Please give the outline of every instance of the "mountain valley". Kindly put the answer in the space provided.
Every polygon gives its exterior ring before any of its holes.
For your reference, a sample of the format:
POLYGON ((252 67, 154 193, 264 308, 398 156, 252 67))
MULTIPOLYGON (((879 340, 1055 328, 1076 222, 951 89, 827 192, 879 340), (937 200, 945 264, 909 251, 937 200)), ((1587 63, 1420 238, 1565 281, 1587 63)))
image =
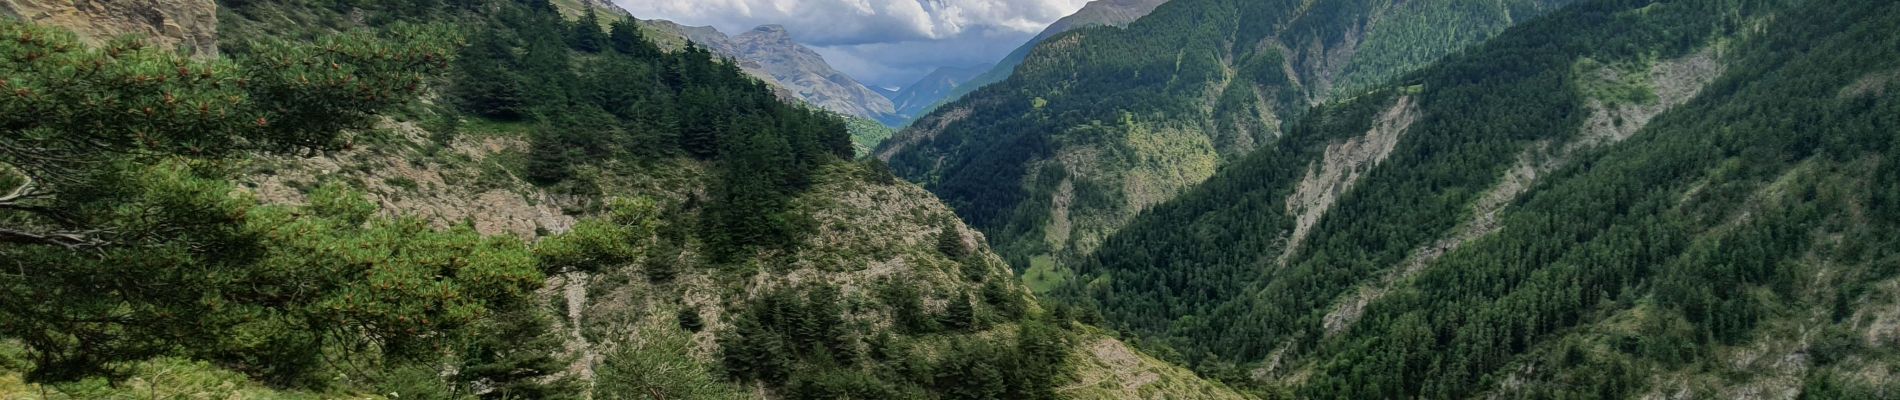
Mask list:
POLYGON ((568 0, 148 0, 111 2, 0 1, 0 282, 0 399, 1355 399, 1378 398, 1882 399, 1900 396, 1900 89, 1900 2, 1841 0, 1136 0, 993 2, 733 2, 568 0), (991 66, 952 60, 897 76, 883 70, 923 63, 902 52, 832 65, 798 36, 834 43, 1028 42, 991 66), (670 21, 757 28, 735 34, 670 21), (859 82, 912 81, 890 89, 859 82))

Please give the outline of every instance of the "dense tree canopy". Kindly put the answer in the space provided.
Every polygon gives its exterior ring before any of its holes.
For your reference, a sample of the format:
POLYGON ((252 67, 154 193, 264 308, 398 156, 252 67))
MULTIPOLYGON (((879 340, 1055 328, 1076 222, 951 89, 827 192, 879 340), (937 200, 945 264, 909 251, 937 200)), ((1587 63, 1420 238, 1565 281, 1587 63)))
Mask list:
POLYGON ((447 67, 455 37, 435 28, 396 27, 381 33, 354 33, 301 45, 261 41, 230 61, 197 61, 129 39, 95 48, 78 43, 70 33, 4 21, 3 68, 12 95, 2 100, 9 129, 0 140, 0 166, 13 178, 0 210, 1 253, 17 272, 0 278, 7 302, 0 306, 0 333, 23 341, 34 354, 39 379, 69 379, 98 372, 109 363, 178 354, 223 362, 285 384, 315 377, 326 355, 362 353, 425 358, 497 310, 517 306, 539 285, 541 275, 526 247, 518 241, 484 238, 467 229, 438 231, 417 220, 376 218, 377 206, 337 186, 315 192, 308 207, 262 206, 246 195, 233 195, 228 163, 243 152, 296 152, 343 147, 345 130, 367 126, 378 112, 413 99, 429 76, 447 67))
MULTIPOLYGON (((1018 323, 1013 343, 975 337, 948 336, 948 346, 931 355, 896 340, 889 330, 868 338, 854 335, 836 287, 820 286, 803 289, 786 289, 770 292, 747 308, 719 338, 721 357, 728 377, 743 382, 761 382, 782 390, 791 399, 869 398, 1018 399, 1055 399, 1055 388, 1066 379, 1068 351, 1073 334, 1040 319, 1011 316, 1018 323)), ((898 332, 908 335, 984 330, 976 325, 987 321, 968 298, 953 298, 943 313, 929 317, 920 305, 903 305, 916 299, 890 299, 900 306, 898 313, 917 313, 907 317, 900 314, 898 324, 905 324, 898 332)), ((892 285, 884 289, 899 292, 886 297, 916 296, 914 290, 892 285)))
POLYGON ((1896 123, 1891 94, 1842 95, 1856 79, 1896 68, 1894 58, 1866 55, 1895 41, 1893 5, 1842 1, 1799 2, 1706 0, 1677 2, 1590 1, 1513 30, 1484 45, 1403 78, 1384 90, 1320 108, 1299 120, 1277 146, 1252 154, 1182 198, 1153 210, 1106 243, 1062 294, 1099 308, 1111 325, 1144 337, 1151 348, 1173 350, 1208 373, 1243 378, 1250 363, 1273 359, 1312 365, 1314 374, 1292 393, 1309 398, 1469 397, 1494 390, 1502 379, 1550 379, 1566 383, 1524 390, 1544 397, 1626 397, 1647 381, 1634 370, 1669 370, 1716 357, 1718 348, 1762 339, 1765 322, 1862 298, 1865 284, 1893 277, 1892 221, 1853 217, 1854 204, 1876 198, 1892 183, 1852 172, 1890 163, 1896 123), (1648 65, 1695 55, 1709 46, 1724 46, 1726 72, 1693 100, 1656 118, 1624 143, 1575 153, 1498 212, 1473 208, 1524 155, 1587 140, 1594 71, 1578 65, 1648 65), (1418 104, 1418 116, 1390 156, 1369 171, 1316 222, 1302 247, 1288 244, 1297 222, 1286 202, 1332 145, 1365 133, 1403 97, 1418 104), (1497 212, 1497 231, 1452 246, 1439 243, 1480 212, 1497 212), (1335 320, 1347 302, 1372 290, 1379 293, 1344 325, 1335 320), (1837 287, 1807 287, 1819 269, 1846 275, 1837 287), (1767 14, 1777 21, 1760 36, 1742 35, 1767 14), (1433 251, 1450 251, 1422 266, 1405 264, 1433 251), (1841 244, 1815 239, 1832 233, 1854 237, 1841 244))
POLYGON ((709 51, 690 44, 679 52, 660 52, 633 21, 615 21, 603 32, 597 15, 589 10, 578 20, 569 22, 555 10, 530 7, 493 13, 488 30, 480 31, 461 55, 452 91, 463 111, 491 118, 536 126, 526 176, 537 184, 584 193, 591 183, 577 177, 574 169, 590 166, 640 173, 639 166, 681 155, 712 163, 721 169, 705 207, 702 234, 721 261, 748 251, 786 247, 800 225, 786 212, 791 197, 805 189, 812 173, 825 163, 854 158, 854 150, 844 122, 837 115, 782 102, 762 83, 744 74, 733 62, 717 59, 709 51))

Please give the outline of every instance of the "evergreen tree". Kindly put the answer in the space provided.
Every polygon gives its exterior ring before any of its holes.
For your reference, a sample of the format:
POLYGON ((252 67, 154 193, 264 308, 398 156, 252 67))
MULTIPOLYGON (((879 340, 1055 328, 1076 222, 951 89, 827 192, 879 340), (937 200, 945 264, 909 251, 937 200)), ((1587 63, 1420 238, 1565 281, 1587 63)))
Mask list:
POLYGON ((569 138, 574 133, 565 129, 549 128, 544 124, 531 144, 524 176, 530 182, 538 185, 549 186, 566 181, 573 177, 573 169, 579 158, 579 150, 571 145, 569 138))
POLYGON ((608 36, 608 42, 614 51, 639 59, 654 58, 660 54, 659 49, 646 40, 641 28, 636 21, 628 19, 612 22, 608 36))
MULTIPOLYGON (((688 154, 711 164, 711 201, 689 203, 708 232, 706 254, 740 255, 762 246, 787 248, 802 223, 785 210, 823 164, 849 158, 848 138, 836 117, 782 103, 757 81, 697 45, 673 54, 660 52, 629 19, 604 32, 592 11, 568 24, 547 0, 501 2, 406 0, 388 4, 350 0, 372 25, 395 18, 442 19, 476 25, 469 45, 451 55, 452 30, 397 25, 384 35, 353 33, 302 47, 266 41, 230 47, 227 61, 191 60, 127 40, 93 52, 62 34, 0 22, 0 70, 12 95, 0 99, 9 132, 0 141, 0 258, 34 272, 0 278, 0 294, 30 301, 0 303, 0 336, 20 340, 37 360, 36 381, 96 375, 103 366, 161 356, 202 359, 289 386, 321 381, 338 373, 328 361, 387 366, 378 384, 450 394, 478 387, 488 396, 560 398, 563 382, 547 378, 561 361, 544 351, 546 320, 523 306, 544 273, 597 271, 645 259, 648 280, 662 284, 673 277, 686 232, 646 249, 639 238, 652 236, 652 218, 583 220, 569 232, 528 246, 516 240, 482 237, 467 227, 436 231, 420 220, 380 218, 374 203, 332 184, 312 193, 308 207, 262 206, 231 188, 229 159, 254 154, 298 155, 344 148, 340 132, 369 128, 385 110, 410 102, 440 70, 452 67, 444 99, 461 112, 532 130, 523 178, 568 190, 589 190, 592 182, 573 182, 577 168, 622 168, 688 154), (79 289, 92 292, 84 301, 55 301, 79 289)), ((780 386, 793 377, 792 360, 852 364, 862 355, 835 291, 816 290, 759 316, 773 322, 734 346, 733 356, 762 367, 749 375, 780 386)), ((860 379, 843 374, 806 377, 864 394, 860 379)), ((681 313, 681 327, 703 326, 696 313, 681 313)), ((233 1, 234 10, 258 5, 233 1)))
POLYGON ((541 16, 559 16, 559 8, 554 5, 551 0, 517 0, 526 5, 531 12, 541 16))
POLYGON ((705 327, 697 310, 689 307, 684 307, 677 312, 676 318, 680 328, 687 331, 696 333, 705 327))
POLYGON ((937 248, 940 253, 952 259, 962 259, 970 254, 970 250, 966 244, 961 233, 949 219, 944 219, 939 222, 940 228, 937 243, 937 248))
POLYGON ((964 331, 977 329, 980 325, 976 315, 974 306, 967 296, 959 295, 952 298, 946 307, 946 312, 940 320, 939 324, 945 328, 954 331, 964 331))
POLYGON ((21 340, 36 358, 33 380, 62 380, 94 375, 110 364, 159 356, 184 356, 214 361, 281 383, 298 382, 319 372, 327 348, 377 348, 390 359, 434 357, 428 350, 465 335, 488 312, 518 304, 539 284, 540 275, 520 242, 480 237, 471 230, 435 231, 419 221, 375 218, 376 205, 332 185, 313 193, 308 207, 262 206, 249 196, 234 196, 224 158, 255 151, 285 154, 341 147, 340 131, 370 126, 379 112, 412 100, 430 75, 447 67, 451 35, 440 29, 397 27, 384 34, 354 33, 327 38, 307 47, 268 41, 253 44, 231 61, 196 61, 128 39, 95 50, 77 42, 71 34, 14 22, 0 22, 0 68, 16 95, 0 99, 8 132, 0 137, 0 164, 20 178, 0 201, 0 255, 26 274, 0 277, 0 295, 24 301, 0 303, 0 334, 21 340))
POLYGON ((851 399, 881 399, 906 398, 883 381, 870 374, 854 370, 833 369, 820 372, 800 374, 788 385, 786 397, 790 399, 807 400, 851 399))
POLYGON ((472 341, 462 352, 463 361, 454 378, 474 388, 482 388, 488 391, 481 398, 498 400, 517 399, 579 399, 579 385, 570 377, 549 378, 565 370, 569 361, 556 356, 562 353, 562 337, 552 327, 545 312, 529 307, 518 307, 498 314, 477 329, 472 341))
POLYGON ((782 168, 792 162, 789 147, 782 138, 772 135, 761 127, 748 125, 732 145, 720 179, 714 190, 713 200, 706 208, 705 237, 715 260, 727 261, 745 251, 761 247, 775 248, 789 245, 791 226, 783 214, 790 202, 783 184, 786 174, 782 168))
POLYGON ((736 322, 732 330, 725 333, 718 340, 722 362, 729 377, 741 381, 756 380, 776 385, 785 383, 790 375, 793 361, 782 337, 766 330, 757 319, 743 318, 736 322))
POLYGON ((1066 376, 1069 344, 1063 332, 1040 321, 1029 321, 1022 324, 1017 337, 1015 356, 1015 374, 1011 374, 1012 380, 1007 398, 1034 399, 1056 399, 1055 390, 1066 376))
MULTIPOLYGON (((569 47, 565 41, 565 34, 558 16, 552 16, 552 22, 537 23, 519 32, 524 47, 519 62, 519 67, 529 79, 524 91, 529 104, 542 108, 564 108, 573 106, 570 102, 578 88, 579 78, 575 75, 569 47)), ((547 112, 559 114, 556 109, 547 112)))
POLYGON ((631 336, 639 339, 629 341, 605 356, 597 368, 592 398, 603 400, 704 399, 714 400, 744 399, 749 391, 735 387, 719 380, 714 372, 689 355, 697 350, 697 345, 687 333, 670 329, 644 329, 631 336))
MULTIPOLYGON (((680 147, 688 154, 701 159, 709 159, 719 155, 722 147, 721 135, 729 131, 727 117, 724 113, 725 106, 718 101, 719 96, 709 88, 695 88, 681 93, 679 102, 680 108, 679 114, 680 147)), ((758 132, 737 132, 741 135, 753 134, 758 132)))
POLYGON ((946 399, 971 400, 1004 398, 1007 388, 1003 371, 991 363, 1001 358, 996 351, 984 343, 968 341, 957 341, 936 364, 933 386, 946 399))
POLYGON ((1016 319, 1022 317, 1026 311, 1025 299, 1019 294, 1005 285, 1001 279, 992 279, 985 283, 982 291, 982 295, 986 303, 1004 317, 1010 319, 1016 319))
POLYGON ((911 334, 923 334, 935 332, 939 329, 936 319, 931 317, 924 308, 921 295, 915 287, 895 282, 886 281, 880 284, 879 294, 884 303, 889 305, 896 326, 903 332, 911 334))
POLYGON ((593 6, 587 6, 583 14, 571 27, 569 35, 569 44, 573 49, 587 53, 599 53, 609 45, 607 34, 602 31, 601 21, 593 6))
POLYGON ((642 247, 637 244, 659 230, 658 209, 654 202, 644 199, 626 200, 617 198, 604 206, 605 216, 584 220, 574 225, 568 232, 540 240, 533 248, 543 270, 551 274, 574 272, 598 272, 622 265, 644 257, 650 260, 658 257, 655 252, 642 247))
POLYGON ((481 30, 476 33, 469 46, 465 47, 457 60, 454 83, 450 92, 462 108, 477 115, 506 120, 517 120, 526 116, 526 102, 522 80, 514 71, 515 55, 508 43, 494 30, 481 30))
POLYGON ((653 252, 645 261, 643 271, 649 283, 661 284, 671 282, 677 277, 681 270, 679 256, 682 251, 676 243, 664 239, 657 244, 653 252))
POLYGON ((856 362, 859 355, 856 342, 847 329, 840 301, 842 295, 836 287, 825 285, 814 288, 809 291, 804 330, 815 339, 815 344, 822 346, 823 350, 839 365, 850 365, 856 362))

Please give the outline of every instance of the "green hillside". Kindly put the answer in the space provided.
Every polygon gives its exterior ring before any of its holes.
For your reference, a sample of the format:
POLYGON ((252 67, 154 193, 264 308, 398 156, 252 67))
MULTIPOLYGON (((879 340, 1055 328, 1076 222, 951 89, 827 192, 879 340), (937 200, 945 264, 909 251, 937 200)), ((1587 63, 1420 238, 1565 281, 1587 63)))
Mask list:
POLYGON ((651 31, 596 0, 223 1, 219 2, 0 2, 0 28, 0 299, 0 399, 1017 399, 1744 398, 1885 399, 1900 393, 1900 97, 1900 3, 1847 0, 1309 1, 1176 0, 1127 28, 1092 27, 1053 37, 1030 53, 1014 78, 988 87, 876 145, 885 131, 792 101, 705 49, 651 31))
POLYGON ((943 104, 957 100, 976 90, 1009 78, 1035 48, 1047 39, 1073 29, 1094 26, 1124 26, 1142 17, 1167 0, 1111 0, 1091 2, 1075 13, 1053 23, 1039 34, 1015 49, 987 70, 957 86, 934 104, 928 106, 932 111, 943 104))
POLYGON ((1016 268, 1029 268, 1032 258, 1047 257, 1058 274, 1145 208, 1166 201, 1211 176, 1218 168, 1253 150, 1272 147, 1284 125, 1315 102, 1344 97, 1498 33, 1509 26, 1569 2, 1562 0, 1464 1, 1275 1, 1175 0, 1125 28, 1087 27, 1047 39, 1033 50, 1012 77, 937 109, 885 143, 874 155, 887 160, 899 175, 923 185, 952 205, 964 219, 996 239, 995 243, 1016 268))
POLYGON ((1095 306, 1112 326, 1142 338, 1139 343, 1223 379, 1298 398, 1624 398, 1686 395, 1697 398, 1735 398, 1769 393, 1806 398, 1881 398, 1895 394, 1892 311, 1895 306, 1895 174, 1899 102, 1886 88, 1894 77, 1900 8, 1882 1, 1589 1, 1507 31, 1491 42, 1404 77, 1383 89, 1320 107, 1299 119, 1275 145, 1249 155, 1187 194, 1145 213, 1094 254, 1059 296, 1095 306))
POLYGON ((866 155, 872 150, 895 133, 893 129, 874 120, 841 116, 846 122, 856 153, 860 155, 866 155))
POLYGON ((193 59, 137 38, 77 37, 59 27, 0 20, 0 64, 8 129, 0 141, 0 253, 11 271, 0 277, 0 311, 0 398, 380 398, 405 399, 832 398, 1100 398, 1132 393, 1177 398, 1240 398, 1233 390, 1149 357, 1029 295, 982 239, 924 190, 894 177, 880 163, 856 162, 851 130, 835 115, 784 102, 764 85, 693 45, 662 51, 631 21, 539 0, 222 2, 218 20, 222 58, 193 59), (1157 377, 1153 381, 1108 385, 1102 379, 1120 376, 1157 377))

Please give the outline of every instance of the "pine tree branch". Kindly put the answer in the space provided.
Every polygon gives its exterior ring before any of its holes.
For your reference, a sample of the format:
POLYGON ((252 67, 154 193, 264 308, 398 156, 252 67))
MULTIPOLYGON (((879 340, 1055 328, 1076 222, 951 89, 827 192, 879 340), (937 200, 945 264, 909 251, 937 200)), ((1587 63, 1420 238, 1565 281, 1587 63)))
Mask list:
POLYGON ((38 180, 31 175, 15 167, 14 169, 24 181, 5 196, 0 196, 0 210, 9 210, 30 213, 46 218, 60 224, 75 225, 77 221, 69 214, 56 209, 35 205, 29 205, 26 201, 48 197, 52 194, 41 189, 38 180))
POLYGON ((105 246, 108 242, 91 236, 100 233, 99 231, 71 232, 36 233, 6 228, 0 228, 0 243, 47 246, 57 246, 76 251, 96 248, 105 246))
POLYGON ((18 201, 35 195, 35 190, 37 187, 36 182, 31 176, 24 174, 18 174, 25 180, 6 196, 0 196, 0 206, 10 205, 14 204, 18 201))

